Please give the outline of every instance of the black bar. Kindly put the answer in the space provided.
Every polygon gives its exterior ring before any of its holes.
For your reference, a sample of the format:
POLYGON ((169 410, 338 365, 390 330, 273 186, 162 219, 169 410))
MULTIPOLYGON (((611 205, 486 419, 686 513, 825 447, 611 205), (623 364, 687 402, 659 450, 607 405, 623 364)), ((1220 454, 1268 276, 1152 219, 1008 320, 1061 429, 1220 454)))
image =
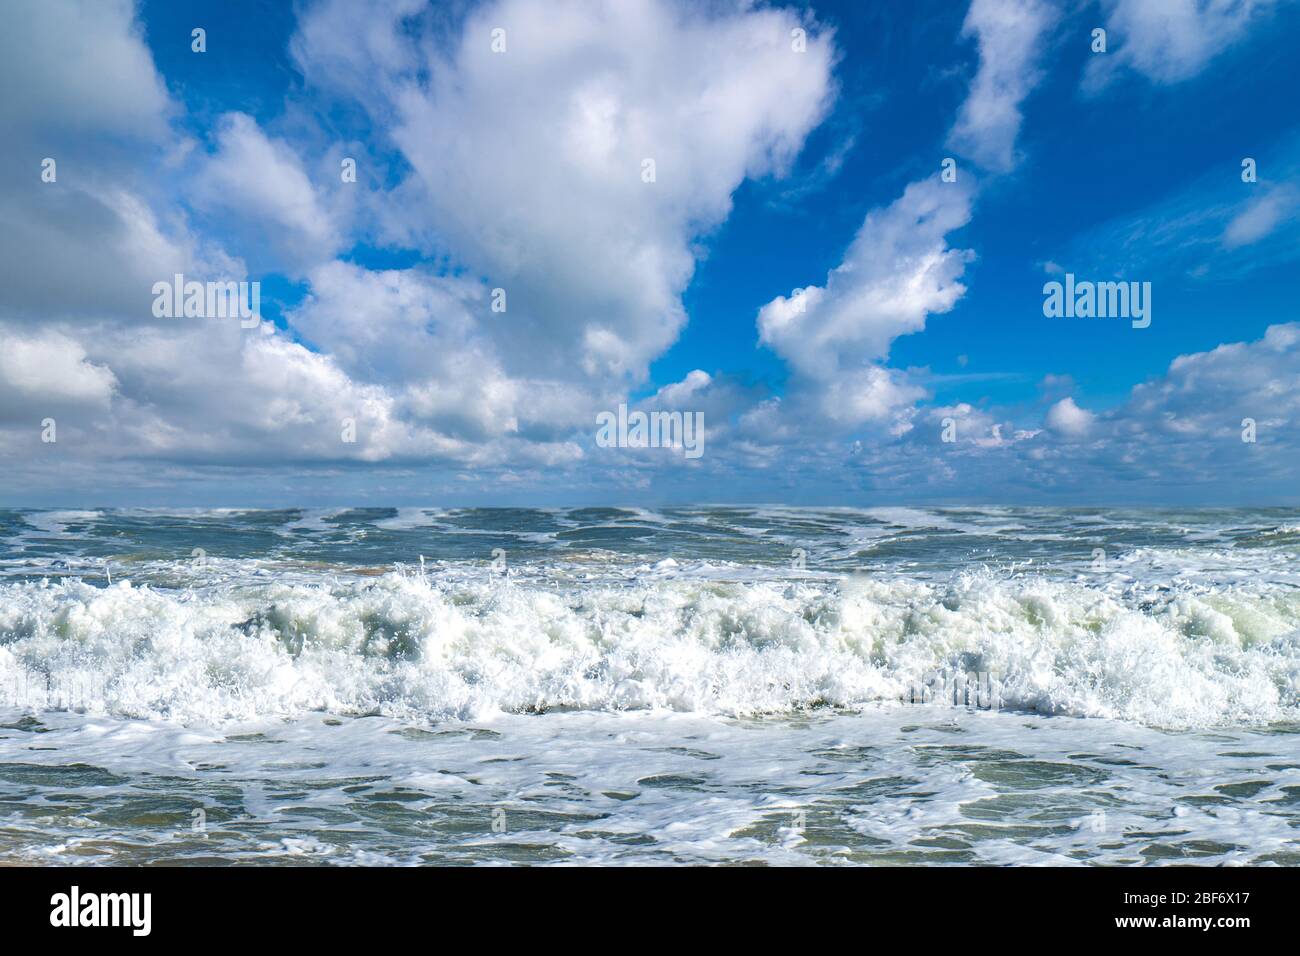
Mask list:
POLYGON ((0 906, 7 932, 65 938, 221 944, 238 941, 375 945, 403 934, 435 944, 455 927, 488 943, 504 930, 533 940, 620 946, 692 924, 692 936, 764 933, 777 926, 859 934, 865 945, 899 932, 905 939, 976 943, 1012 938, 1054 945, 1100 938, 1188 939, 1197 936, 1227 942, 1291 932, 1295 922, 1296 871, 1282 868, 709 868, 628 868, 615 871, 566 868, 389 869, 294 867, 221 868, 0 868, 0 906), (56 894, 68 896, 75 885, 84 907, 87 894, 149 893, 149 935, 137 937, 127 917, 119 927, 52 926, 56 894), (1119 925, 1135 918, 1149 925, 1119 925), (612 935, 592 936, 606 925, 612 935))

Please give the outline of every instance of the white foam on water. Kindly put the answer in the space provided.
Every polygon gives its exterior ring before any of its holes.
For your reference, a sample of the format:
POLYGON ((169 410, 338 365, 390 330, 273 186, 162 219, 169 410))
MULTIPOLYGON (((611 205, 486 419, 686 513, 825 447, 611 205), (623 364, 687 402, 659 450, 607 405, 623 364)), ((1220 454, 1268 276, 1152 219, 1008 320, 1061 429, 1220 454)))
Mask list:
MULTIPOLYGON (((559 546, 550 559, 516 560, 510 540, 552 541, 550 533, 442 526, 435 508, 413 508, 376 523, 430 535, 497 535, 512 558, 504 574, 480 560, 429 559, 424 577, 406 547, 338 553, 332 565, 273 552, 195 561, 157 558, 205 541, 125 543, 108 588, 97 559, 71 556, 113 535, 99 511, 40 514, 26 535, 63 538, 65 557, 0 561, 0 805, 0 859, 65 863, 212 860, 395 864, 428 862, 1109 863, 1300 863, 1300 556, 1277 514, 1187 517, 1181 533, 1161 518, 1060 516, 1026 509, 951 509, 903 510, 869 524, 862 509, 738 509, 715 530, 777 539, 769 554, 713 548, 707 559, 649 537, 630 550, 559 546), (998 710, 905 703, 956 674, 989 675, 1002 699, 998 710), (821 556, 870 547, 877 536, 901 543, 869 574, 847 576, 821 556), (188 832, 193 807, 210 812, 210 832, 199 840, 188 832), (973 552, 954 531, 1005 537, 973 552), (808 549, 807 569, 788 567, 793 547, 808 549), (1016 542, 1060 538, 1077 543, 1048 549, 1016 542), (1228 521, 1218 542, 1196 529, 1228 521), (505 809, 507 830, 492 830, 493 812, 505 809), (75 526, 95 519, 93 540, 75 526), (381 574, 386 557, 405 570, 381 574)), ((628 512, 605 528, 660 520, 709 528, 719 513, 628 512)), ((293 524, 330 531, 322 509, 293 524)))
POLYGON ((422 507, 404 507, 398 508, 395 516, 374 522, 374 527, 386 530, 404 531, 437 526, 441 518, 447 513, 441 509, 422 507))
POLYGON ((925 529, 954 530, 961 529, 963 525, 939 513, 904 507, 874 507, 865 510, 865 514, 882 522, 909 529, 921 530, 925 529))
POLYGON ((782 864, 889 863, 1108 864, 1285 862, 1300 855, 1296 832, 1297 736, 1261 731, 1163 732, 1127 723, 919 706, 749 721, 669 712, 511 714, 467 725, 410 725, 390 718, 262 720, 217 728, 184 729, 173 723, 60 714, 45 716, 40 732, 8 737, 10 764, 0 764, 0 789, 18 785, 28 798, 48 791, 59 798, 7 818, 3 857, 69 863, 199 859, 353 863, 479 862, 694 863, 749 861, 782 864), (195 839, 188 824, 194 807, 207 808, 207 832, 195 839))
POLYGON ((43 537, 56 538, 64 535, 69 525, 76 523, 85 523, 97 521, 102 516, 100 511, 74 510, 27 512, 22 513, 23 520, 38 531, 38 535, 29 534, 28 537, 43 537))
POLYGON ((1300 524, 1286 524, 1275 528, 1263 531, 1262 534, 1266 536, 1272 536, 1300 534, 1300 524))
POLYGON ((304 509, 300 517, 290 522, 284 524, 275 531, 281 534, 288 534, 294 532, 317 533, 338 530, 328 521, 351 510, 346 508, 321 508, 319 509, 304 509))
POLYGON ((650 709, 721 715, 783 714, 813 706, 851 707, 904 697, 939 673, 987 674, 1000 683, 1003 707, 1040 713, 1117 719, 1166 728, 1256 724, 1296 719, 1300 681, 1300 593, 1268 586, 1152 591, 979 572, 932 584, 898 577, 741 581, 667 563, 588 583, 468 568, 423 577, 392 573, 362 580, 333 575, 239 579, 176 590, 122 582, 100 588, 78 580, 0 584, 0 703, 40 708, 66 706, 121 716, 212 723, 322 711, 429 719, 483 719, 496 714, 558 710, 616 711, 650 709))

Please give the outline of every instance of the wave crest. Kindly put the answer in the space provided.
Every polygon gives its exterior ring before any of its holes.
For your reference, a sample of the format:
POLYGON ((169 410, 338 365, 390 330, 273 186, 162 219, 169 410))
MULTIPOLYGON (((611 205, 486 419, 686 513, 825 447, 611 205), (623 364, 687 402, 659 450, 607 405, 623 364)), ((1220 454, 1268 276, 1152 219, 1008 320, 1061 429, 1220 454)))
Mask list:
POLYGON ((805 582, 661 579, 620 586, 559 587, 497 578, 453 581, 390 574, 367 581, 212 586, 173 591, 121 583, 103 589, 78 581, 0 585, 0 702, 37 709, 64 706, 124 716, 209 722, 325 711, 437 719, 482 719, 500 711, 666 709, 728 715, 787 712, 818 705, 847 707, 900 699, 939 672, 989 674, 999 683, 1004 708, 1183 727, 1296 720, 1300 675, 1300 598, 1281 590, 1114 592, 1078 583, 964 574, 941 586, 891 577, 805 582))

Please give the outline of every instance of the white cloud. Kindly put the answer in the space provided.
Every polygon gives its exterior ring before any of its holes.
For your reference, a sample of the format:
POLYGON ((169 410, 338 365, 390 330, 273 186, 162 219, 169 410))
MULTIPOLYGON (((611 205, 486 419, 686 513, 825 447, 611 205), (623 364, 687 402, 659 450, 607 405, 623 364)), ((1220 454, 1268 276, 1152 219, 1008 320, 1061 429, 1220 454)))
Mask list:
POLYGON ((1078 406, 1072 397, 1067 396, 1054 403, 1049 409, 1045 417, 1046 426, 1061 436, 1069 438, 1080 438, 1086 436, 1092 427, 1094 414, 1078 406))
POLYGON ((683 380, 663 386, 656 393, 652 400, 653 405, 664 408, 685 408, 689 402, 698 397, 713 383, 712 377, 702 370, 697 369, 690 371, 683 380))
POLYGON ((1280 224, 1295 214, 1300 207, 1300 200, 1294 187, 1287 185, 1270 190, 1246 204, 1230 221, 1223 232, 1222 241, 1225 248, 1232 249, 1253 244, 1273 233, 1280 224))
POLYGON ((43 0, 4 5, 5 32, 15 41, 4 44, 4 56, 0 56, 0 88, 7 92, 0 100, 0 126, 5 127, 7 146, 12 148, 14 130, 37 129, 46 148, 76 148, 100 137, 155 139, 165 134, 169 103, 165 87, 135 22, 133 0, 43 0))
POLYGON ((1119 70, 1126 68, 1139 72, 1155 83, 1170 84, 1186 80, 1197 74, 1217 55, 1244 36, 1275 4, 1275 0, 1102 0, 1108 38, 1108 53, 1095 55, 1089 60, 1085 77, 1085 89, 1103 86, 1119 70))
POLYGON ((1006 173, 1015 165, 1015 145, 1022 121, 1021 104, 1042 76, 1038 65, 1045 35, 1059 20, 1060 10, 1048 0, 972 0, 963 28, 963 36, 977 38, 980 58, 979 68, 948 139, 950 146, 990 170, 1006 173))
POLYGON ((899 434, 910 429, 908 410, 916 403, 926 397, 925 389, 910 383, 903 372, 874 365, 856 369, 845 370, 829 378, 819 395, 819 410, 824 419, 841 425, 852 426, 867 423, 887 426, 892 433, 899 434))
MULTIPOLYGON (((36 95, 7 103, 16 137, 39 138, 42 124, 69 133, 87 154, 60 153, 60 181, 44 191, 0 189, 0 207, 20 224, 0 238, 7 284, 0 322, 31 316, 45 326, 40 334, 9 333, 0 389, 25 429, 0 435, 0 444, 26 441, 26 409, 93 405, 48 453, 63 461, 137 457, 185 462, 449 462, 478 467, 571 465, 584 455, 575 441, 673 339, 685 318, 679 298, 694 269, 698 240, 730 211, 731 194, 746 177, 784 172, 831 97, 829 35, 812 32, 806 54, 791 50, 792 13, 742 7, 706 9, 646 0, 600 8, 557 2, 485 4, 444 32, 412 3, 391 3, 387 17, 345 3, 309 9, 293 45, 312 80, 356 95, 412 165, 409 181, 371 203, 367 213, 391 236, 401 232, 454 257, 455 278, 415 269, 372 271, 330 259, 342 242, 341 202, 308 172, 337 166, 338 145, 314 155, 239 112, 220 117, 209 154, 167 127, 174 112, 127 3, 52 4, 49 18, 17 18, 31 49, 36 95), (152 284, 180 272, 197 279, 244 278, 244 265, 204 239, 183 216, 179 193, 263 268, 284 266, 309 281, 309 298, 288 314, 289 332, 202 320, 159 321, 151 315, 152 284), (98 75, 60 61, 61 41, 81 42, 88 21, 111 51, 114 68, 98 75), (134 138, 120 155, 95 151, 95 132, 134 138), (491 55, 488 30, 500 22, 509 29, 510 54, 491 55), (498 285, 510 296, 507 313, 491 313, 488 293, 498 285), (642 182, 642 159, 656 160, 656 182, 642 182), (340 437, 346 419, 357 422, 355 444, 340 437), (148 174, 167 167, 174 184, 148 174)), ((737 390, 700 372, 660 392, 659 401, 700 401, 723 418, 737 407, 737 390)))
MULTIPOLYGON (((1259 341, 1227 343, 1205 352, 1176 357, 1163 377, 1136 387, 1129 401, 1115 417, 1136 422, 1153 436, 1237 437, 1242 417, 1275 423, 1296 422, 1300 417, 1300 323, 1270 326, 1259 341)), ((1272 438, 1294 443, 1289 434, 1274 434, 1272 438)))
POLYGON ((103 376, 117 384, 110 406, 80 424, 81 435, 76 441, 60 439, 61 452, 74 456, 133 456, 182 460, 245 461, 263 457, 269 448, 277 449, 276 460, 381 460, 411 451, 418 438, 393 421, 392 400, 382 388, 352 383, 333 361, 267 331, 246 332, 234 321, 181 319, 171 325, 136 328, 108 326, 63 330, 60 337, 72 343, 64 349, 103 371, 103 376), (357 421, 357 443, 342 442, 343 419, 357 421))
POLYGON ((329 353, 352 375, 371 381, 412 382, 450 371, 456 363, 483 363, 491 350, 485 332, 480 332, 478 319, 489 314, 485 291, 479 283, 413 270, 372 270, 334 260, 310 271, 310 291, 303 303, 289 314, 290 323, 314 346, 329 353))
POLYGON ((419 31, 406 5, 391 6, 386 17, 351 4, 327 3, 308 11, 292 48, 309 81, 359 98, 376 118, 391 122, 389 133, 415 171, 383 218, 393 235, 420 236, 509 294, 513 337, 502 345, 506 368, 524 366, 551 376, 640 380, 651 360, 673 343, 686 318, 679 299, 695 268, 695 240, 729 214, 732 193, 745 178, 783 172, 823 113, 830 95, 831 40, 812 32, 805 54, 792 51, 789 33, 800 22, 788 11, 637 0, 603 5, 578 5, 552 0, 505 0, 475 8, 449 36, 419 31), (491 51, 492 29, 506 30, 507 52, 491 51), (641 179, 646 158, 655 162, 655 182, 641 179))
POLYGON ((0 60, 0 123, 6 144, 0 152, 0 320, 36 322, 70 317, 97 318, 111 312, 148 319, 153 281, 201 262, 205 271, 230 275, 243 268, 217 248, 197 238, 178 215, 158 213, 160 184, 170 180, 158 173, 172 158, 176 140, 167 123, 176 110, 152 61, 130 2, 51 0, 47 3, 18 3, 5 7, 0 60), (40 181, 44 158, 54 160, 55 182, 40 181))
POLYGON ((927 315, 949 311, 966 290, 959 280, 974 253, 949 247, 946 236, 970 221, 970 194, 963 185, 933 178, 909 185, 898 200, 868 214, 840 265, 830 272, 824 286, 805 287, 802 295, 781 296, 764 306, 757 315, 760 339, 805 375, 819 375, 886 356, 895 337, 923 329, 927 315))
POLYGON ((1250 501, 1294 495, 1295 464, 1300 446, 1300 323, 1271 326, 1260 340, 1225 344, 1210 350, 1177 357, 1161 375, 1133 388, 1127 400, 1112 409, 1093 413, 1066 397, 1052 404, 1045 417, 1046 432, 1018 429, 1015 442, 987 448, 953 463, 953 480, 971 486, 1050 490, 1057 495, 1082 501, 1121 499, 1163 502, 1175 494, 1179 500, 1222 500, 1226 489, 1250 501), (1254 441, 1243 441, 1248 419, 1254 423, 1254 441))
POLYGON ((311 271, 311 294, 288 318, 294 328, 313 345, 326 351, 355 380, 385 384, 397 400, 398 414, 455 437, 478 441, 511 434, 530 441, 552 441, 590 423, 595 409, 610 401, 597 391, 575 383, 507 373, 499 357, 500 343, 513 333, 509 313, 491 313, 489 292, 481 283, 414 270, 369 270, 343 262, 332 262, 311 271))
MULTIPOLYGON (((764 415, 814 413, 816 419, 840 429, 866 424, 884 425, 896 437, 910 431, 915 406, 927 393, 903 372, 879 366, 897 337, 924 329, 928 316, 950 311, 967 290, 960 280, 975 252, 949 246, 948 235, 970 222, 973 198, 969 177, 960 175, 955 183, 936 177, 912 183, 894 203, 869 213, 840 264, 828 274, 825 284, 774 299, 760 310, 757 321, 760 341, 789 362, 795 374, 788 402, 765 410, 764 415)), ((991 171, 1008 172, 1016 163, 1015 143, 1021 124, 1020 105, 1042 76, 1038 65, 1049 29, 1059 20, 1059 9, 1049 1, 973 0, 963 25, 963 35, 977 38, 981 62, 948 139, 949 145, 991 171)))
POLYGON ((816 420, 842 427, 865 423, 888 424, 894 432, 905 431, 908 409, 926 393, 908 382, 904 373, 880 367, 875 361, 886 357, 894 338, 923 329, 928 315, 948 312, 966 291, 959 280, 974 253, 948 246, 947 235, 970 221, 970 193, 964 185, 932 179, 910 184, 898 200, 868 214, 840 265, 828 274, 825 284, 776 298, 761 309, 757 318, 760 341, 790 363, 794 372, 791 400, 783 409, 795 415, 813 411, 816 420))
POLYGON ((117 314, 128 321, 151 322, 152 284, 181 272, 213 279, 244 277, 244 264, 194 233, 182 219, 161 220, 144 196, 111 183, 58 183, 43 196, 29 189, 0 187, 0 216, 7 224, 0 232, 0 283, 4 287, 0 318, 42 321, 75 317, 95 320, 117 314))
POLYGON ((89 406, 104 409, 110 404, 117 382, 109 368, 88 362, 86 353, 79 343, 65 335, 52 331, 24 334, 0 328, 0 404, 6 419, 19 420, 26 416, 33 421, 42 415, 70 406, 89 406))
POLYGON ((238 223, 254 224, 257 235, 269 234, 269 245, 294 263, 317 261, 328 257, 340 244, 339 235, 294 149, 286 141, 268 138, 253 118, 240 112, 222 115, 215 130, 217 150, 202 160, 194 180, 194 198, 197 203, 234 212, 238 223))
MULTIPOLYGON (((595 5, 507 0, 444 16, 406 0, 364 10, 344 2, 310 6, 293 45, 314 96, 325 90, 363 105, 377 135, 360 149, 400 149, 400 161, 384 169, 362 156, 363 190, 332 189, 343 144, 314 141, 306 109, 263 128, 243 113, 223 116, 208 154, 168 125, 176 113, 126 3, 56 3, 17 10, 0 75, 25 84, 0 106, 9 142, 0 177, 0 450, 27 470, 40 417, 58 414, 59 444, 40 449, 42 467, 100 482, 98 463, 132 458, 157 464, 131 473, 142 481, 214 466, 347 470, 360 461, 423 478, 418 465, 453 465, 473 487, 490 468, 525 487, 647 487, 663 457, 586 455, 596 411, 615 408, 685 322, 681 299, 709 232, 728 216, 734 191, 747 178, 783 173, 833 96, 831 35, 813 28, 806 55, 789 49, 795 14, 743 4, 698 6, 654 0, 595 5), (237 323, 153 318, 151 284, 180 271, 197 278, 244 277, 246 266, 202 233, 222 216, 249 263, 284 262, 308 282, 309 297, 286 315, 288 330, 240 331, 237 323), (372 270, 330 258, 357 234, 343 195, 364 206, 364 242, 414 243, 437 267, 372 270), (60 182, 33 190, 32 155, 42 155, 46 136, 59 152, 60 182), (107 46, 73 61, 62 51, 83 46, 86 23, 107 46), (491 54, 489 29, 507 28, 509 52, 491 54), (508 311, 490 311, 491 289, 507 290, 508 311), (656 159, 656 182, 640 179, 645 157, 656 159), (356 443, 341 440, 344 420, 356 421, 356 443), (406 181, 391 186, 399 162, 410 163, 406 181)), ((886 367, 892 344, 960 302, 971 251, 952 238, 970 219, 974 195, 964 169, 960 184, 922 180, 867 216, 839 263, 802 300, 778 297, 758 313, 759 336, 792 370, 784 395, 697 368, 637 405, 705 413, 709 453, 692 469, 712 476, 709 495, 748 474, 798 490, 806 480, 880 483, 897 494, 1104 488, 1128 481, 1150 489, 1240 473, 1278 487, 1293 477, 1300 408, 1300 327, 1275 325, 1263 339, 1182 357, 1115 409, 1086 411, 1053 382, 1046 416, 959 403, 924 407, 929 372, 886 367), (1259 445, 1240 442, 1240 421, 1258 421, 1259 445), (941 443, 943 418, 955 419, 957 442, 941 443)), ((1013 168, 1024 103, 1057 15, 1054 5, 973 2, 964 29, 979 42, 980 65, 949 137, 952 148, 995 173, 1013 168)), ((1179 216, 1150 215, 1116 243, 1090 243, 1136 260, 1144 250, 1190 245, 1256 257, 1288 240, 1296 206, 1292 187, 1231 183, 1232 193, 1180 197, 1179 216)), ((1119 25, 1115 60, 1164 83, 1223 44, 1188 42, 1184 6, 1167 43, 1143 34, 1160 26, 1118 2, 1104 8, 1119 25)), ((1262 5, 1199 4, 1193 21, 1242 36, 1262 5)), ((9 473, 10 488, 41 481, 36 470, 9 473)), ((1260 162, 1279 183, 1285 163, 1260 162)))

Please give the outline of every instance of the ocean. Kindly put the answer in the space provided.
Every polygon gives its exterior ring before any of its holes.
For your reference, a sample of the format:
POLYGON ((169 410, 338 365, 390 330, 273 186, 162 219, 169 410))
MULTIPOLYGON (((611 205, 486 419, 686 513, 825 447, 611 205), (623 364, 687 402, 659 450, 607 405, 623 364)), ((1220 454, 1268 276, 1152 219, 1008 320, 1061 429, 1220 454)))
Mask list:
POLYGON ((1222 510, 752 507, 668 508, 0 511, 0 863, 573 864, 1300 864, 1300 510, 1222 510))

